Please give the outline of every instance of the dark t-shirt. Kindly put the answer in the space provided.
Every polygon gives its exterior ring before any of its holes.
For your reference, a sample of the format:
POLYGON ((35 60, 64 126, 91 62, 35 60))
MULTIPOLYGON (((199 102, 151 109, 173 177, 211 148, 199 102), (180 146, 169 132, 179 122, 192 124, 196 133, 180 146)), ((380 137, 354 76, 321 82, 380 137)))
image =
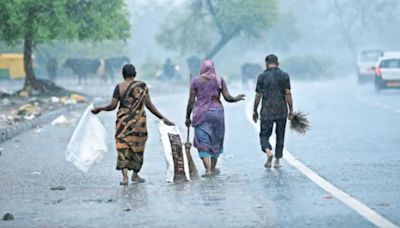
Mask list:
POLYGON ((262 105, 260 115, 261 119, 267 119, 271 120, 287 118, 288 113, 288 109, 285 97, 285 90, 290 88, 290 79, 288 74, 277 67, 267 69, 260 75, 259 75, 256 88, 256 92, 262 95, 262 105))

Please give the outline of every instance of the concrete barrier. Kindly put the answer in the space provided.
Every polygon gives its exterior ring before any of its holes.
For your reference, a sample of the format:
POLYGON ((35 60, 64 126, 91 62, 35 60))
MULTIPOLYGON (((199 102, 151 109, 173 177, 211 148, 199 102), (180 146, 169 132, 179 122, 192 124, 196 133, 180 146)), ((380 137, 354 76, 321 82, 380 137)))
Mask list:
POLYGON ((40 125, 41 125, 45 124, 51 121, 56 117, 58 116, 74 110, 84 109, 87 105, 88 104, 76 104, 78 105, 73 105, 66 107, 61 108, 56 110, 45 113, 42 115, 38 117, 31 120, 27 120, 16 124, 7 128, 0 129, 0 143, 2 143, 16 136, 21 133, 29 130, 40 125))

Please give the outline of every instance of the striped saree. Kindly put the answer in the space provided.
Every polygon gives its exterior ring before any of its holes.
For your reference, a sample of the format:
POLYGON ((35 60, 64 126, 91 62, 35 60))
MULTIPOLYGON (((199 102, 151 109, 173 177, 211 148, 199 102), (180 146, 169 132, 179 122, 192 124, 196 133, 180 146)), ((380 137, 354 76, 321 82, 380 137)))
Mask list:
POLYGON ((124 96, 120 101, 120 106, 117 114, 115 138, 116 146, 118 153, 118 157, 116 169, 119 170, 125 169, 132 170, 138 173, 142 167, 143 161, 143 155, 147 138, 146 115, 144 108, 145 104, 145 99, 148 94, 148 89, 145 83, 137 81, 132 83, 128 88, 124 96))

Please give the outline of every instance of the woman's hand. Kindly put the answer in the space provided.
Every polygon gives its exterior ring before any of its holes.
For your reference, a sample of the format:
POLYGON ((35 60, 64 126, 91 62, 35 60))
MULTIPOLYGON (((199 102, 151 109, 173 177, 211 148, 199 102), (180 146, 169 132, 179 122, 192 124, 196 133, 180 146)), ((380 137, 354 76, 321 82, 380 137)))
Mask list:
POLYGON ((102 111, 103 110, 99 107, 95 107, 95 108, 91 110, 92 114, 96 114, 95 115, 102 111))
POLYGON ((188 118, 186 118, 185 125, 188 127, 192 126, 191 125, 191 121, 190 117, 188 118))
POLYGON ((174 126, 175 124, 167 119, 165 118, 162 119, 162 120, 164 123, 165 124, 169 126, 174 126))
POLYGON ((240 101, 245 100, 245 94, 241 94, 235 97, 236 102, 237 101, 240 101))

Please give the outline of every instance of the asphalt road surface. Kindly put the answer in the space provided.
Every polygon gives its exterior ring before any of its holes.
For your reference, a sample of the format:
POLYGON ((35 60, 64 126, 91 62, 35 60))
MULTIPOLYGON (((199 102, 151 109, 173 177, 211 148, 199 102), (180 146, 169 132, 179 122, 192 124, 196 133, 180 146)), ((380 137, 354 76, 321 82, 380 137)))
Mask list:
MULTIPOLYGON (((0 227, 185 227, 371 227, 378 226, 311 180, 296 168, 283 160, 281 169, 266 170, 263 166, 266 158, 260 150, 258 133, 247 117, 249 102, 253 102, 254 94, 250 91, 245 91, 248 96, 245 102, 234 104, 225 104, 226 130, 225 152, 218 165, 222 174, 214 178, 179 184, 170 184, 165 182, 166 167, 155 119, 148 113, 149 138, 145 154, 145 162, 141 173, 147 183, 119 186, 120 173, 115 170, 116 154, 113 144, 115 113, 100 113, 101 120, 109 131, 109 151, 102 162, 94 165, 88 173, 83 173, 65 160, 64 151, 74 128, 74 124, 53 126, 49 124, 22 134, 15 138, 0 145, 3 151, 0 157, 0 215, 11 213, 16 219, 12 221, 0 221, 0 227), (49 188, 63 186, 65 190, 53 191, 49 188)), ((400 91, 387 91, 377 94, 370 85, 358 86, 353 78, 315 83, 292 82, 295 107, 307 113, 313 127, 307 136, 299 136, 287 130, 286 149, 303 164, 328 182, 352 197, 393 224, 400 225, 400 133, 400 91)), ((154 101, 161 111, 184 131, 184 119, 187 94, 181 93, 162 95, 154 93, 154 101)), ((196 151, 192 148, 192 155, 200 172, 204 171, 196 151)), ((77 121, 81 113, 77 111, 67 115, 68 119, 77 121)), ((244 92, 239 87, 231 86, 232 93, 244 92)))

